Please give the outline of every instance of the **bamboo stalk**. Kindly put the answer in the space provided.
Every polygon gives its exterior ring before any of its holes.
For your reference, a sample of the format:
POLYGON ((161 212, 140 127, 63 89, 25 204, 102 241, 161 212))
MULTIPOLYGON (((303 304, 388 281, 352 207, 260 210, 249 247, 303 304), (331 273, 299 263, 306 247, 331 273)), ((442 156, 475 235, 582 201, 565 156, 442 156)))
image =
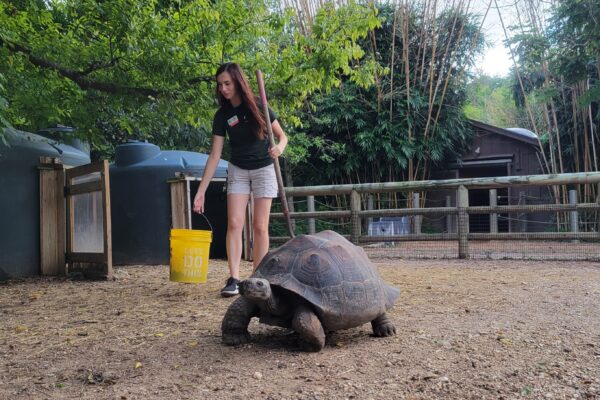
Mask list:
MULTIPOLYGON (((403 4, 403 17, 402 32, 403 50, 404 68, 406 88, 407 106, 407 113, 410 113, 410 69, 409 48, 408 44, 410 13, 408 3, 403 4)), ((410 124, 409 126, 409 132, 412 131, 410 124)))
MULTIPOLYGON (((430 27, 434 24, 429 21, 435 22, 437 6, 437 0, 434 0, 431 9, 431 17, 428 18, 429 12, 426 15, 423 23, 425 32, 432 31, 434 30, 430 27)), ((427 86, 427 84, 429 73, 426 77, 425 82, 423 82, 423 74, 425 67, 426 48, 427 44, 424 38, 422 42, 423 52, 421 66, 421 72, 419 80, 420 83, 423 88, 427 86)), ((432 56, 436 55, 435 54, 437 41, 435 39, 435 35, 433 35, 432 52, 432 56)))
MULTIPOLYGON (((417 71, 422 71, 422 67, 419 62, 421 57, 421 52, 425 47, 423 44, 425 35, 426 19, 427 8, 429 1, 425 0, 421 2, 422 8, 421 15, 422 21, 421 28, 418 35, 418 43, 420 44, 417 49, 416 59, 415 57, 416 63, 413 70, 417 71)), ((416 72, 413 77, 413 81, 412 85, 416 87, 418 74, 416 72)))
POLYGON ((571 92, 571 99, 573 127, 572 126, 573 132, 572 130, 574 148, 575 150, 573 156, 574 156, 575 172, 580 172, 580 165, 579 144, 579 140, 577 139, 578 125, 578 114, 576 106, 578 88, 580 87, 580 82, 573 87, 573 89, 571 92))
POLYGON ((550 103, 552 114, 554 126, 554 130, 556 135, 557 146, 559 162, 559 173, 561 173, 565 172, 564 169, 563 159, 562 154, 562 149, 560 135, 554 102, 551 101, 550 103))
MULTIPOLYGON (((448 61, 449 66, 447 75, 444 84, 441 97, 440 98, 439 105, 432 130, 434 133, 437 126, 442 107, 445 96, 449 82, 452 75, 452 70, 453 68, 451 60, 452 60, 452 54, 451 52, 449 63, 448 61)), ((461 25, 454 49, 455 51, 458 46, 461 38, 464 31, 464 23, 461 25)), ((465 13, 467 13, 470 5, 470 0, 468 1, 465 13)))
POLYGON ((395 54, 395 41, 396 33, 397 13, 398 9, 397 6, 394 10, 394 15, 392 29, 392 40, 391 49, 390 72, 390 103, 389 107, 390 119, 390 123, 392 123, 393 119, 392 115, 393 111, 393 86, 394 76, 395 54))
MULTIPOLYGON (((437 78, 435 88, 432 94, 430 91, 429 107, 426 124, 423 134, 424 137, 427 137, 432 116, 433 108, 439 87, 441 83, 442 79, 442 74, 440 73, 437 78)), ((448 40, 444 53, 440 62, 440 72, 442 72, 442 68, 446 62, 451 43, 451 40, 448 40)), ((454 34, 455 29, 458 16, 458 13, 455 13, 453 22, 449 37, 452 38, 454 34)), ((455 9, 455 1, 453 1, 451 9, 455 9)), ((459 0, 459 7, 461 5, 463 0, 459 0)))
MULTIPOLYGON (((593 156, 594 166, 594 171, 599 171, 598 166, 598 159, 595 144, 598 139, 598 135, 596 133, 596 141, 594 138, 594 127, 595 125, 592 118, 592 107, 590 103, 588 106, 588 113, 590 124, 590 137, 592 145, 593 156)), ((587 92, 590 88, 590 77, 587 80, 587 92)), ((600 77, 600 64, 599 66, 598 73, 600 77)))
MULTIPOLYGON (((520 88, 524 98, 524 102, 530 121, 538 139, 539 146, 543 161, 547 171, 549 171, 547 158, 542 143, 541 143, 539 130, 536 123, 524 89, 523 81, 521 75, 518 65, 515 58, 514 52, 510 44, 508 47, 518 80, 520 88)), ((494 0, 494 3, 498 12, 500 22, 506 39, 509 39, 507 31, 499 8, 496 0, 494 0)))

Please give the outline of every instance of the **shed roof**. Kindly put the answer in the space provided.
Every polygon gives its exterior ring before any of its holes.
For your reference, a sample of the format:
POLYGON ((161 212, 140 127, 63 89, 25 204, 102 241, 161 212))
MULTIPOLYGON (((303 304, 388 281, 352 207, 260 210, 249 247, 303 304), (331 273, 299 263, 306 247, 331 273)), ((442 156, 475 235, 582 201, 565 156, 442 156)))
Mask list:
POLYGON ((523 142, 539 147, 539 141, 535 133, 523 128, 501 128, 479 121, 473 120, 469 120, 469 121, 473 127, 479 129, 504 136, 523 142))

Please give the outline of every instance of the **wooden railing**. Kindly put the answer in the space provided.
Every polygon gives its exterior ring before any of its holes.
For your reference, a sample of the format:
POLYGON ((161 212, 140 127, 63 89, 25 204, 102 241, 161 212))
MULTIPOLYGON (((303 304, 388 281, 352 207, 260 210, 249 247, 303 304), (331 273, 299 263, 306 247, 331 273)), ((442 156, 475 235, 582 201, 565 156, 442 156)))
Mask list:
MULTIPOLYGON (((594 203, 570 204, 546 204, 542 209, 539 205, 469 206, 469 189, 493 189, 523 186, 538 186, 596 184, 600 183, 600 172, 544 175, 514 176, 485 178, 375 183, 327 186, 291 187, 285 188, 286 196, 295 197, 308 196, 309 212, 291 212, 289 217, 295 220, 321 218, 333 219, 340 218, 350 219, 351 231, 349 238, 354 243, 364 243, 390 241, 453 240, 458 242, 458 258, 467 258, 469 254, 469 240, 541 240, 574 239, 600 240, 600 220, 596 219, 596 229, 592 232, 580 232, 575 228, 568 232, 497 232, 491 219, 490 233, 469 233, 469 214, 481 214, 488 213, 492 216, 502 213, 529 212, 560 212, 597 211, 596 216, 600 215, 600 198, 594 203), (455 216, 457 221, 456 233, 446 233, 424 234, 419 231, 415 233, 395 236, 367 236, 362 234, 362 219, 378 217, 427 216, 432 215, 455 216), (361 195, 391 192, 423 192, 456 189, 456 207, 416 208, 403 208, 368 210, 361 210, 361 195), (314 203, 314 196, 327 196, 330 195, 350 195, 350 210, 334 211, 312 211, 309 206, 314 203)), ((271 237, 273 243, 287 241, 289 237, 271 237)), ((271 217, 275 219, 286 218, 282 213, 272 213, 271 217)))

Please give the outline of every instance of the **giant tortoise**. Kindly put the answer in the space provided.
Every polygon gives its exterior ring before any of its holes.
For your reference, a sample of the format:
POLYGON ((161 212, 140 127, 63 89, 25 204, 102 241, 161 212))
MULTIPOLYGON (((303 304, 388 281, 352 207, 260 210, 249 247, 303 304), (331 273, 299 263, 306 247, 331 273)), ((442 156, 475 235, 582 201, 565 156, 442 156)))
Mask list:
POLYGON ((299 336, 303 349, 311 351, 319 351, 324 347, 326 332, 356 327, 370 321, 375 336, 382 337, 395 335, 395 327, 385 313, 399 297, 400 291, 384 282, 362 248, 354 245, 342 236, 332 231, 323 231, 313 235, 300 235, 267 254, 250 278, 240 283, 240 296, 229 307, 222 321, 222 337, 225 344, 237 345, 249 342, 248 326, 252 317, 258 317, 261 323, 293 329, 299 336))

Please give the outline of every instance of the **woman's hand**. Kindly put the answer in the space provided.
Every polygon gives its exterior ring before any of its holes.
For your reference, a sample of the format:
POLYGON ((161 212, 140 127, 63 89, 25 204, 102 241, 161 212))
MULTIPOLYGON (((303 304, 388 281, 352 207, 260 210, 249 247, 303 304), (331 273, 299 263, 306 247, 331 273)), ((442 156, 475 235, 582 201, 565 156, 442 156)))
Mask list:
POLYGON ((205 194, 205 193, 199 190, 196 194, 193 205, 193 211, 197 213, 201 214, 204 212, 205 194))
POLYGON ((268 152, 270 156, 274 159, 280 156, 284 151, 287 145, 288 141, 287 137, 285 133, 281 127, 278 120, 274 120, 272 124, 272 129, 274 137, 277 139, 277 145, 270 147, 268 152))
POLYGON ((279 146, 281 145, 276 145, 272 147, 270 147, 269 152, 270 156, 274 159, 278 157, 283 153, 283 149, 279 146))
POLYGON ((200 214, 204 213, 205 193, 210 182, 213 177, 220 159, 225 138, 223 136, 213 135, 212 140, 212 145, 210 154, 206 163, 201 182, 194 198, 193 207, 193 211, 200 214))

